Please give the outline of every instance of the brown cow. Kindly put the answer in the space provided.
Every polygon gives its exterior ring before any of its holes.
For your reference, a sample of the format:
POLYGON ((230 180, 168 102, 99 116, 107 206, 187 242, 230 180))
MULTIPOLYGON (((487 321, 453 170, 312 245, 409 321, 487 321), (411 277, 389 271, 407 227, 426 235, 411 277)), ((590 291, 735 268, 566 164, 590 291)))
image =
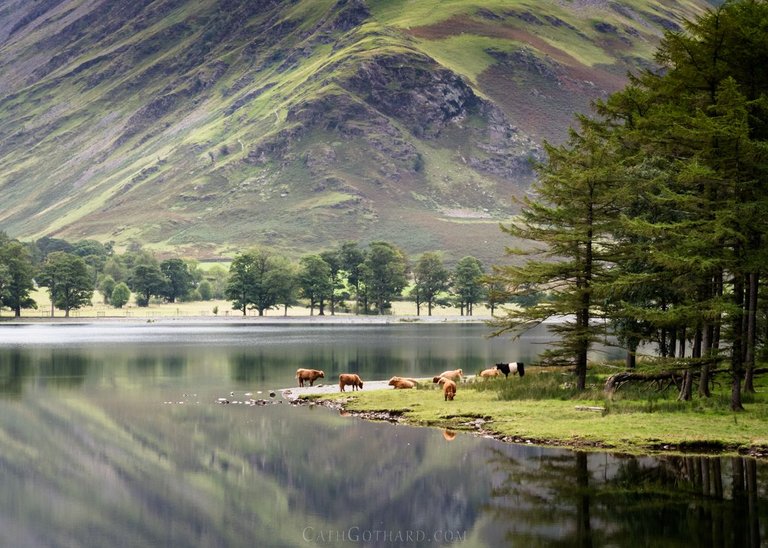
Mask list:
POLYGON ((443 387, 445 401, 453 400, 455 396, 456 392, 456 383, 452 380, 445 377, 439 377, 435 382, 443 387))
POLYGON ((324 372, 320 370, 309 369, 305 369, 300 368, 296 372, 295 378, 298 379, 299 387, 303 387, 305 381, 309 381, 309 385, 313 386, 314 381, 318 378, 324 378, 324 372))
POLYGON ((362 390, 363 386, 362 379, 356 374, 339 374, 339 381, 340 391, 344 392, 347 385, 351 385, 353 391, 357 390, 358 388, 362 390))
POLYGON ((439 378, 446 378, 455 381, 459 381, 464 374, 462 369, 457 369, 455 370, 445 371, 439 375, 433 377, 433 382, 437 383, 439 378))
POLYGON ((396 389, 408 389, 415 388, 417 384, 414 380, 402 378, 396 376, 391 378, 388 384, 396 389))
POLYGON ((500 376, 502 373, 499 369, 495 368, 490 368, 484 370, 480 372, 479 376, 483 378, 490 378, 500 376))

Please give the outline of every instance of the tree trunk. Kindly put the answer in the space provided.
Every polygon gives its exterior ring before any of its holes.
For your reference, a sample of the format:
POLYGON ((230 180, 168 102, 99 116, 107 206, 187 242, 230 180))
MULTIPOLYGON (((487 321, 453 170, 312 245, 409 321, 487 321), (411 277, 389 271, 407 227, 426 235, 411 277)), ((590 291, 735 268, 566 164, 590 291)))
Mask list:
POLYGON ((682 326, 679 331, 678 336, 679 334, 679 342, 678 347, 679 345, 678 358, 684 358, 686 353, 686 327, 682 326))
POLYGON ((755 361, 756 327, 756 321, 758 300, 759 278, 759 273, 754 272, 749 274, 748 279, 747 304, 747 319, 744 366, 746 370, 745 374, 744 391, 752 393, 755 392, 753 380, 755 361))
POLYGON ((733 302, 735 306, 735 311, 732 318, 732 329, 731 368, 732 383, 731 390, 731 399, 730 406, 732 411, 744 411, 741 396, 741 387, 743 334, 742 330, 743 322, 744 286, 744 281, 740 273, 735 273, 733 281, 733 302))
POLYGON ((678 401, 690 401, 692 398, 692 392, 693 376, 691 370, 687 369, 683 376, 683 381, 678 397, 678 401))
POLYGON ((706 323, 703 332, 703 343, 704 353, 707 358, 701 366, 699 387, 698 388, 698 393, 700 397, 710 397, 709 382, 710 384, 710 358, 714 357, 714 353, 712 348, 714 333, 714 326, 706 323))
POLYGON ((658 334, 659 349, 659 353, 662 358, 668 357, 669 351, 667 341, 667 332, 666 328, 661 327, 658 334))
POLYGON ((669 340, 670 338, 669 353, 669 357, 674 358, 676 357, 677 332, 675 327, 670 328, 669 340))

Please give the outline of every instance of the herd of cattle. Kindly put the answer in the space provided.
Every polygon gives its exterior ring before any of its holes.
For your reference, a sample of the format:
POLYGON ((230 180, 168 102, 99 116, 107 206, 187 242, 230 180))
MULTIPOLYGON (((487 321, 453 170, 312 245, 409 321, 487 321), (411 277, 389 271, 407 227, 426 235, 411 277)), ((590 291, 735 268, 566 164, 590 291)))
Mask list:
MULTIPOLYGON (((453 400, 456 394, 457 382, 461 382, 464 375, 462 368, 443 372, 433 377, 432 382, 439 385, 443 391, 445 401, 453 400)), ((494 367, 480 371, 479 376, 486 379, 503 375, 506 377, 517 374, 522 377, 525 373, 524 362, 512 362, 508 363, 496 363, 494 367)), ((295 377, 298 381, 299 387, 303 387, 307 381, 311 387, 317 379, 325 377, 324 372, 320 370, 299 368, 296 372, 295 377)), ((344 392, 347 386, 351 386, 353 391, 363 388, 363 381, 359 375, 350 373, 341 373, 339 377, 339 385, 340 391, 344 392)), ((394 376, 389 381, 388 385, 396 389, 410 389, 415 388, 420 384, 417 379, 394 376)))

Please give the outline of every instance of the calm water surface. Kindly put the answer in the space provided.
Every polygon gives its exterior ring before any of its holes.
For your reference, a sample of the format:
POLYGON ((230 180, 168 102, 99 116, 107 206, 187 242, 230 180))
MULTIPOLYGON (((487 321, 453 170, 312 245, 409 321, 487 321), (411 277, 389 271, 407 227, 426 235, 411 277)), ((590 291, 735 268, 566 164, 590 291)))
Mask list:
POLYGON ((174 323, 171 324, 0 325, 0 546, 217 546, 762 546, 768 536, 768 470, 763 463, 741 458, 635 458, 511 445, 465 435, 358 420, 324 409, 277 403, 259 407, 216 404, 217 397, 250 393, 269 400, 268 391, 293 385, 296 367, 322 368, 330 380, 341 372, 353 371, 372 381, 394 375, 423 376, 458 367, 472 373, 496 361, 531 361, 547 341, 542 333, 517 342, 486 338, 488 328, 475 324, 348 326, 174 323))

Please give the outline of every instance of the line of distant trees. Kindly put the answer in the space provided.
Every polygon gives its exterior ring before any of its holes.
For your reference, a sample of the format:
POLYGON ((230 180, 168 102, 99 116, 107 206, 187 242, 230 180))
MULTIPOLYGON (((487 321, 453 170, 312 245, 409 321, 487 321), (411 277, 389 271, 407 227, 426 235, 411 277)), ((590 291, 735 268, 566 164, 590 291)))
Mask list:
POLYGON ((306 303, 312 314, 334 314, 339 310, 361 314, 388 314, 395 300, 410 299, 415 302, 418 315, 424 310, 430 316, 436 307, 457 306, 462 315, 472 316, 476 305, 483 303, 492 310, 509 299, 500 284, 489 279, 481 262, 472 256, 464 257, 452 268, 448 268, 440 252, 425 252, 411 266, 405 253, 394 244, 381 241, 362 246, 356 242, 347 242, 335 249, 304 256, 296 264, 284 256, 266 248, 254 248, 235 255, 228 270, 218 264, 204 270, 196 260, 177 258, 160 259, 139 245, 132 245, 122 253, 116 252, 113 244, 89 240, 70 242, 63 239, 44 237, 32 242, 20 242, 0 232, 0 303, 19 317, 23 309, 37 309, 37 304, 30 295, 38 286, 47 288, 51 298, 51 316, 58 308, 68 316, 71 311, 91 304, 97 289, 106 303, 118 309, 127 305, 132 297, 138 307, 147 307, 151 301, 174 302, 226 299, 245 316, 251 310, 263 315, 267 310, 281 308, 287 313, 289 306, 306 303))

